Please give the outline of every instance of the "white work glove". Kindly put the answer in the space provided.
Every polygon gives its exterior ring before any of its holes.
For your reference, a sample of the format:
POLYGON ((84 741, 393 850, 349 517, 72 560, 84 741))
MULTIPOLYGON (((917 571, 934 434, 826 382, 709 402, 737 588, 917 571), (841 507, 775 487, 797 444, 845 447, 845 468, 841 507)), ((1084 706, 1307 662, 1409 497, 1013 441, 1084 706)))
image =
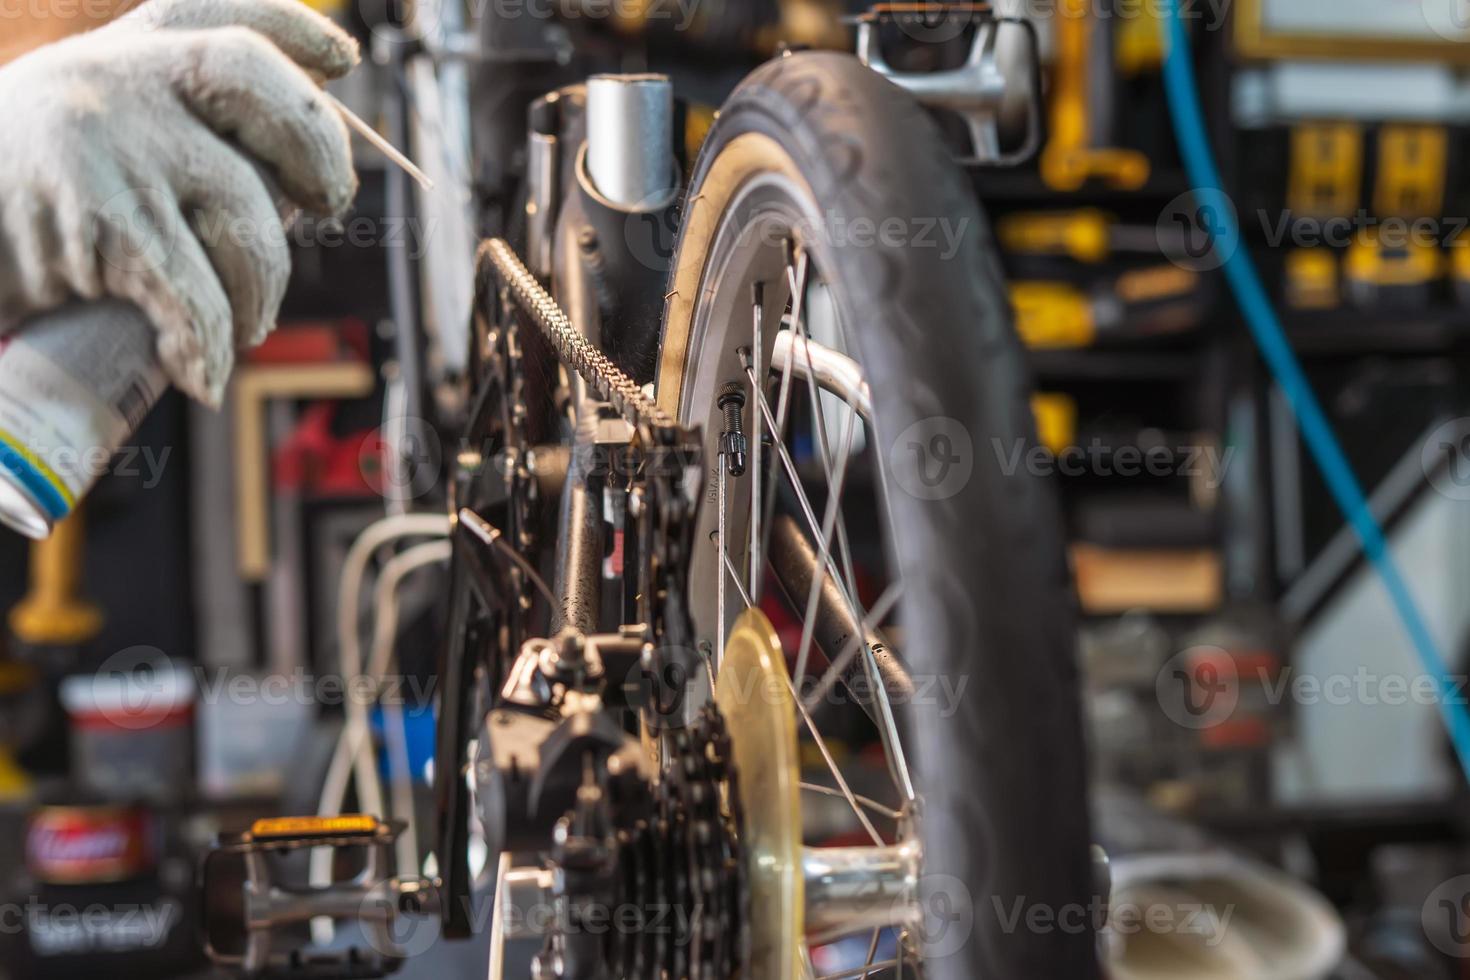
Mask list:
POLYGON ((271 182, 298 206, 319 215, 341 216, 358 189, 346 127, 315 81, 347 74, 359 60, 354 39, 297 0, 152 0, 110 26, 38 49, 0 69, 0 335, 72 298, 118 297, 138 305, 157 327, 159 357, 175 385, 206 403, 218 405, 238 348, 256 345, 273 329, 290 273, 289 251, 271 182))

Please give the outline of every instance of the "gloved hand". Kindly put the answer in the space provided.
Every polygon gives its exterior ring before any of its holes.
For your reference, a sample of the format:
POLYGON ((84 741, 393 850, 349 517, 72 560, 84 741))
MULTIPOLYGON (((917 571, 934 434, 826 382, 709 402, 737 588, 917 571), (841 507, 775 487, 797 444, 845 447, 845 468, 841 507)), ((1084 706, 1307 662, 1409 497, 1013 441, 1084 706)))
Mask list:
POLYGON ((158 353, 173 383, 201 401, 218 405, 238 348, 258 344, 274 326, 289 276, 289 253, 278 207, 267 184, 272 181, 297 205, 315 214, 338 216, 349 207, 357 188, 346 126, 314 80, 342 76, 358 63, 357 44, 340 29, 296 0, 152 0, 108 27, 38 49, 0 71, 0 335, 74 297, 128 299, 143 310, 158 329, 158 353))

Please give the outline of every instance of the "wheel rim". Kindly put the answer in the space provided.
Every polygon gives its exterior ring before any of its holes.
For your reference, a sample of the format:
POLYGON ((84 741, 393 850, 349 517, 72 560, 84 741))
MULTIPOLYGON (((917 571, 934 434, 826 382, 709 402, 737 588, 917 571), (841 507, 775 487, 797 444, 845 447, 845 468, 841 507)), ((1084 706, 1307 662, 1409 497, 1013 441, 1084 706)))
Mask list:
MULTIPOLYGON (((704 220, 708 237, 694 288, 687 267, 675 273, 676 292, 688 288, 698 298, 687 301, 687 329, 673 341, 677 370, 665 359, 659 399, 686 424, 702 426, 706 440, 706 495, 691 565, 691 603, 701 646, 717 671, 725 653, 724 639, 748 606, 761 603, 772 503, 779 488, 796 498, 797 520, 815 543, 819 561, 838 585, 854 621, 873 627, 885 621, 902 596, 895 580, 868 609, 862 605, 841 500, 853 467, 853 453, 837 451, 862 437, 877 446, 872 420, 856 410, 862 399, 834 400, 831 392, 840 387, 814 370, 806 349, 787 359, 786 369, 775 376, 770 370, 778 335, 785 331, 807 340, 816 330, 839 357, 846 347, 847 327, 820 274, 821 242, 805 243, 799 229, 823 227, 815 197, 794 173, 776 168, 756 173, 740 183, 716 214, 690 212, 685 248, 704 220), (724 421, 717 393, 734 378, 745 382, 747 401, 742 414, 752 450, 745 476, 732 479, 718 446, 724 421), (786 438, 798 402, 809 417, 824 491, 809 494, 786 438), (754 447, 758 436, 780 431, 784 437, 760 452, 754 447), (762 573, 751 575, 752 553, 762 573)), ((915 794, 887 693, 878 683, 882 736, 905 824, 911 831, 915 794)), ((883 841, 859 798, 853 793, 807 710, 798 707, 799 719, 825 759, 835 788, 803 787, 843 797, 875 846, 883 841)), ((828 671, 807 690, 802 680, 814 647, 813 617, 806 614, 796 655, 801 699, 814 708, 835 686, 835 671, 828 671)), ((855 641, 833 658, 870 660, 865 644, 855 641)), ((896 964, 874 964, 880 932, 874 930, 866 963, 874 970, 896 964)), ((876 469, 874 485, 883 486, 881 453, 863 464, 876 469)), ((808 593, 804 605, 810 610, 816 600, 808 593)))

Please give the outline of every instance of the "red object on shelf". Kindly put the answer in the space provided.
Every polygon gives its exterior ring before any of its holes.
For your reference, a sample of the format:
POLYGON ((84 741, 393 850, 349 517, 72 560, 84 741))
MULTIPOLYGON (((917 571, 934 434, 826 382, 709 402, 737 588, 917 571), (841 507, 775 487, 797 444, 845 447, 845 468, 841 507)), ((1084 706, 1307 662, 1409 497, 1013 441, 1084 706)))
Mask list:
POLYGON ((1231 719, 1201 732, 1201 742, 1206 748, 1218 750, 1233 749, 1255 749, 1270 746, 1272 739, 1272 731, 1267 719, 1255 716, 1248 716, 1237 719, 1231 719))
POLYGON ((379 494, 380 479, 381 439, 376 429, 359 431, 343 436, 334 435, 332 428, 338 406, 332 402, 321 402, 307 406, 292 436, 274 452, 271 471, 275 488, 324 496, 369 497, 379 494))
POLYGON ((153 822, 149 813, 140 807, 107 805, 103 806, 46 806, 35 811, 29 819, 25 845, 27 867, 37 880, 54 884, 94 884, 134 878, 151 870, 156 862, 156 846, 153 822))
POLYGON ((347 318, 340 321, 301 321, 284 324, 269 335, 263 343, 246 354, 246 362, 256 365, 294 365, 365 361, 369 359, 368 325, 357 318, 347 318))

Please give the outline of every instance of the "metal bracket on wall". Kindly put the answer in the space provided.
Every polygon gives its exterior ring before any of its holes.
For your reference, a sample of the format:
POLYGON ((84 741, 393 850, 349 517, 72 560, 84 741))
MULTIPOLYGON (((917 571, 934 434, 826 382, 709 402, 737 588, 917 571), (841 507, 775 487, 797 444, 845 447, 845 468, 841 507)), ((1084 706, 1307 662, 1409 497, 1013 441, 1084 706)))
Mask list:
POLYGON ((366 397, 374 392, 375 376, 366 364, 346 362, 338 364, 264 367, 248 366, 238 372, 234 394, 235 416, 235 463, 237 503, 238 563, 240 576, 247 582, 263 582, 270 568, 269 451, 264 423, 265 404, 271 400, 350 399, 366 397))

